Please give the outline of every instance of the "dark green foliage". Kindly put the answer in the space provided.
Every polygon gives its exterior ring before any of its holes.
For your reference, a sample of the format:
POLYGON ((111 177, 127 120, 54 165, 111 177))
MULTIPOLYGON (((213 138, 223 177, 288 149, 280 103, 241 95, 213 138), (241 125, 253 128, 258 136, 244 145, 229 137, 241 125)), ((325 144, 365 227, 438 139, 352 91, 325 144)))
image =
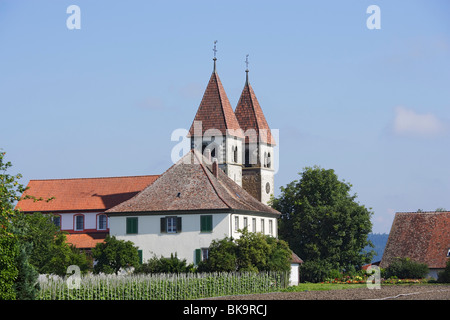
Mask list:
POLYGON ((428 274, 429 270, 427 264, 419 263, 414 261, 409 258, 397 258, 391 262, 385 270, 385 277, 387 278, 396 277, 400 279, 422 279, 428 274))
POLYGON ((93 258, 97 260, 97 263, 94 268, 94 273, 100 273, 100 272, 108 274, 115 273, 117 274, 121 268, 138 267, 139 265, 139 257, 138 250, 131 241, 119 240, 114 236, 110 236, 108 235, 103 243, 98 243, 94 249, 92 250, 93 258))
POLYGON ((450 283, 450 260, 447 260, 446 267, 443 271, 438 274, 438 278, 437 281, 441 283, 450 283))
POLYGON ((240 238, 235 240, 227 237, 223 239, 213 241, 209 248, 209 259, 198 264, 198 271, 203 272, 223 272, 248 271, 252 272, 271 271, 289 271, 290 267, 291 251, 286 242, 258 233, 249 232, 244 229, 240 238))
POLYGON ((155 256, 136 268, 135 273, 139 274, 142 273, 146 274, 151 273, 184 273, 193 272, 194 268, 193 264, 187 264, 186 259, 180 260, 175 253, 175 255, 171 254, 170 258, 164 257, 159 258, 155 256))
POLYGON ((300 174, 300 180, 296 180, 281 188, 282 193, 279 198, 273 199, 272 206, 283 214, 279 222, 279 237, 288 242, 291 249, 308 264, 302 266, 302 273, 305 277, 309 269, 312 273, 310 278, 319 279, 324 272, 315 270, 314 263, 326 269, 336 269, 341 271, 350 272, 371 261, 372 251, 366 252, 362 251, 370 243, 367 237, 372 227, 370 219, 372 212, 356 201, 356 194, 350 194, 351 184, 339 181, 333 169, 327 170, 316 166, 312 168, 308 167, 300 174))

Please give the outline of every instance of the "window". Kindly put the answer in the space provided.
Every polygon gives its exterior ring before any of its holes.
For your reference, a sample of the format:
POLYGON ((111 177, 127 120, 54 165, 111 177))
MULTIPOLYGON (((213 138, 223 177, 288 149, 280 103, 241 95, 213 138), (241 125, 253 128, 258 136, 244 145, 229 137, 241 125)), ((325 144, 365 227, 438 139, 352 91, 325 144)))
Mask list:
POLYGON ((209 255, 209 248, 201 248, 202 255, 201 259, 202 257, 202 261, 204 261, 208 259, 209 255))
POLYGON ((137 234, 138 232, 138 218, 136 217, 127 217, 126 220, 126 233, 129 234, 137 234))
POLYGON ((234 227, 235 232, 237 232, 239 228, 239 216, 235 216, 235 217, 234 221, 235 219, 234 225, 235 223, 235 229, 234 227))
POLYGON ((97 216, 97 229, 100 230, 106 230, 107 228, 107 216, 103 214, 101 214, 97 216))
POLYGON ((200 216, 200 231, 203 232, 212 232, 213 228, 213 223, 212 215, 204 215, 200 216))
POLYGON ((247 217, 244 217, 244 228, 247 228, 248 226, 248 221, 247 217))
POLYGON ((168 233, 176 233, 177 229, 176 222, 176 217, 168 217, 167 219, 166 217, 167 228, 168 229, 166 229, 168 233))
POLYGON ((144 263, 143 262, 143 252, 142 250, 138 250, 138 255, 140 264, 144 263))
POLYGON ((271 220, 269 220, 269 233, 272 237, 273 235, 273 221, 271 220))
POLYGON ((252 231, 255 232, 256 232, 256 218, 252 218, 252 231))
POLYGON ((233 160, 236 164, 238 161, 238 148, 237 146, 233 146, 232 148, 233 152, 233 160))
POLYGON ((56 215, 52 217, 52 221, 54 225, 60 228, 61 226, 61 216, 57 215, 56 215))
POLYGON ((182 219, 181 217, 173 216, 169 216, 167 217, 162 217, 161 220, 160 225, 160 229, 161 233, 180 233, 182 229, 182 219))
POLYGON ((209 248, 200 248, 195 250, 195 263, 198 264, 199 262, 207 260, 209 256, 209 248))
POLYGON ((270 151, 267 156, 267 168, 271 168, 271 156, 270 151))
POLYGON ((76 215, 75 218, 75 231, 80 231, 84 230, 84 215, 76 215))
POLYGON ((263 219, 261 219, 261 233, 265 234, 265 220, 263 219))

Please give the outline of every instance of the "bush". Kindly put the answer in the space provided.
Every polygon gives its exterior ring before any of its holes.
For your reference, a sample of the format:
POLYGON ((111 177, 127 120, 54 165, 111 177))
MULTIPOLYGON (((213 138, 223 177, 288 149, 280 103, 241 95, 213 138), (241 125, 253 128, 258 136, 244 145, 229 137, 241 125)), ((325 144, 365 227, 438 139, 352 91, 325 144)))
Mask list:
POLYGON ((400 279, 422 279, 428 274, 429 270, 427 264, 419 263, 414 261, 409 258, 396 258, 385 270, 386 274, 386 278, 396 277, 400 279))
POLYGON ((446 268, 441 272, 438 275, 438 279, 436 280, 440 283, 450 283, 450 260, 448 260, 446 264, 446 268))
POLYGON ((300 277, 301 282, 309 282, 316 283, 325 281, 325 279, 329 277, 330 274, 335 274, 336 270, 333 271, 331 264, 326 262, 327 261, 306 261, 301 265, 300 270, 300 277))
POLYGON ((193 264, 187 264, 186 259, 180 260, 175 252, 175 255, 171 254, 171 258, 167 258, 162 256, 158 259, 156 255, 152 258, 135 269, 135 273, 139 274, 143 273, 144 274, 169 273, 186 273, 195 271, 193 264))

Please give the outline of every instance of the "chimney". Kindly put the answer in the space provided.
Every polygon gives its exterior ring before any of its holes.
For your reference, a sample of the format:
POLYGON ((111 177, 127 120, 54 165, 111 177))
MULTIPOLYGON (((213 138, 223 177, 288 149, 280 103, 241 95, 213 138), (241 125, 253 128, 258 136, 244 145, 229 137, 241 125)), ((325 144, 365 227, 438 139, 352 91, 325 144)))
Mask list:
POLYGON ((208 162, 208 164, 211 163, 211 150, 207 148, 204 151, 204 155, 208 162))
POLYGON ((218 162, 217 158, 215 158, 213 159, 212 168, 212 172, 215 177, 218 178, 218 171, 219 169, 218 162))

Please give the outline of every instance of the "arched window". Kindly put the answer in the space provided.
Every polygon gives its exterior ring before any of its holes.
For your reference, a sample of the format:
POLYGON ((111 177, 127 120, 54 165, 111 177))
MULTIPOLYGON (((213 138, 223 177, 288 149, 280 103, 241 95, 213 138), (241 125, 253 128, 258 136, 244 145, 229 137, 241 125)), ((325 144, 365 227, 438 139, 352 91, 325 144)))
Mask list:
POLYGON ((238 161, 238 150, 237 146, 235 146, 231 149, 233 149, 233 160, 236 164, 238 161))
POLYGON ((271 166, 271 156, 270 151, 267 156, 267 168, 270 168, 271 166))
POLYGON ((268 159, 267 152, 264 152, 264 159, 263 166, 266 167, 267 167, 268 159))

